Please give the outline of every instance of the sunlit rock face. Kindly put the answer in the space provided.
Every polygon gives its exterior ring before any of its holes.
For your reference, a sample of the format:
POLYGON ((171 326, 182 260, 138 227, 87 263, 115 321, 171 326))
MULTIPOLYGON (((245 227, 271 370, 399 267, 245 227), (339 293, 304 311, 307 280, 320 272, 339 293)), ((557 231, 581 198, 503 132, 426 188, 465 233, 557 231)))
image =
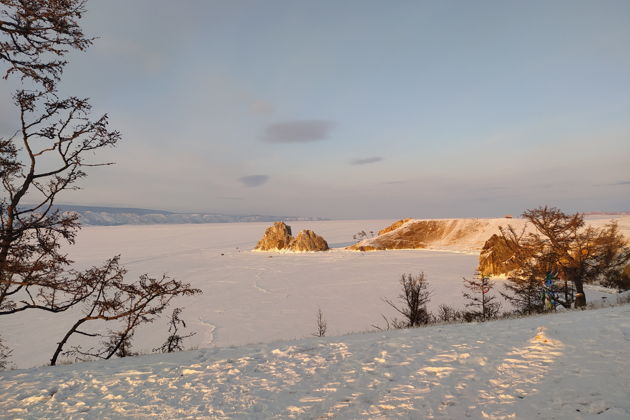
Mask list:
POLYGON ((288 248, 292 239, 291 227, 282 222, 276 222, 268 228, 267 228, 263 236, 256 246, 255 250, 263 251, 278 250, 282 250, 288 248))
POLYGON ((481 274, 487 276, 507 274, 518 267, 513 260, 514 253, 509 248, 502 237, 494 233, 485 243, 481 251, 479 261, 479 270, 481 274))
POLYGON ((310 230, 302 230, 291 242, 289 248, 293 251, 324 251, 329 249, 328 245, 324 238, 316 234, 310 230))
POLYGON ((304 230, 298 233, 296 237, 292 237, 291 227, 282 222, 275 222, 273 226, 267 228, 262 238, 255 247, 255 250, 262 251, 293 251, 297 252, 318 251, 324 251, 330 249, 325 239, 310 230, 304 230))
POLYGON ((391 225, 383 229, 378 232, 378 235, 382 235, 397 229, 409 221, 413 219, 410 218, 405 218, 407 219, 402 219, 395 222, 391 225))
POLYGON ((488 232, 490 227, 488 221, 479 219, 424 220, 403 219, 380 231, 377 237, 364 240, 349 247, 349 249, 358 250, 410 249, 437 248, 449 249, 454 248, 476 251, 480 250, 484 242, 492 233, 488 232))

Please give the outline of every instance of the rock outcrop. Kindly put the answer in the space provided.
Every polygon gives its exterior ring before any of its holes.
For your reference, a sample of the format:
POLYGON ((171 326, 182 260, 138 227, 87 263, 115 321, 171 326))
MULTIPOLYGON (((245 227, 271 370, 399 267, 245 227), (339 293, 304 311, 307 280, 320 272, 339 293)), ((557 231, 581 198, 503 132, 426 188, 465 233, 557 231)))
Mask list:
POLYGON ((324 251, 330 249, 324 238, 316 234, 310 230, 304 230, 298 233, 296 237, 292 237, 291 227, 282 222, 275 222, 273 226, 267 228, 263 236, 256 246, 254 250, 263 251, 292 251, 296 252, 319 251, 324 251))
MULTIPOLYGON (((379 236, 367 239, 348 247, 348 249, 366 251, 392 249, 422 249, 427 248, 475 252, 479 252, 482 248, 486 239, 498 231, 498 219, 456 219, 424 220, 402 219, 379 232, 379 236)), ((501 224, 505 224, 504 220, 500 219, 501 224)))
POLYGON ((282 222, 275 222, 271 227, 267 228, 263 236, 256 246, 255 250, 265 251, 276 250, 282 250, 288 248, 292 239, 291 227, 282 222))
POLYGON ((407 222, 413 219, 409 218, 405 218, 407 219, 402 219, 395 222, 391 225, 383 229, 378 232, 378 235, 382 235, 397 229, 407 222))
POLYGON ((506 274, 517 268, 517 264, 513 261, 514 254, 507 245, 502 237, 494 233, 485 243, 481 251, 479 259, 479 270, 482 275, 490 276, 506 274))
POLYGON ((328 245, 324 238, 316 234, 310 230, 303 230, 292 240, 290 244, 289 249, 293 251, 324 251, 329 249, 328 245))

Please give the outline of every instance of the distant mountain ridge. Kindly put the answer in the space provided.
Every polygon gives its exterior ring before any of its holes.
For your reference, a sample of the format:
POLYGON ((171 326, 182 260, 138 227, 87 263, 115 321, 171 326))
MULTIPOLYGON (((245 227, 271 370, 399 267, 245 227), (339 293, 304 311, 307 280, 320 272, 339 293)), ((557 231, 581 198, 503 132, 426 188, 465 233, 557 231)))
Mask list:
POLYGON ((74 212, 79 214, 82 225, 114 226, 121 225, 173 224, 231 223, 246 222, 272 222, 280 220, 289 221, 303 221, 326 220, 322 218, 287 216, 249 215, 234 215, 215 213, 182 213, 159 210, 136 208, 128 208, 70 205, 55 205, 56 209, 66 212, 74 212))

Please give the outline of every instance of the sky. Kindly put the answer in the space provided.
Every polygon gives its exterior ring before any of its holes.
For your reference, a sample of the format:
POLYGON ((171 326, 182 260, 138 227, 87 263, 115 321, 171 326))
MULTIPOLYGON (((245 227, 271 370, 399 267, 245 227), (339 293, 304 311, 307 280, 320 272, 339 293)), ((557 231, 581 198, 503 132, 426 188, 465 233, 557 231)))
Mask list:
MULTIPOLYGON (((64 94, 89 97, 96 114, 109 113, 111 126, 124 136, 119 146, 95 157, 117 165, 90 169, 80 191, 67 192, 61 199, 63 203, 151 208, 167 210, 344 218, 489 217, 521 213, 526 209, 550 204, 568 211, 630 211, 630 3, 626 1, 387 1, 245 1, 89 0, 82 27, 97 39, 89 50, 70 54, 61 89, 64 94)), ((15 129, 9 99, 0 104, 0 134, 15 129)), ((0 94, 9 98, 11 85, 4 81, 0 94)))

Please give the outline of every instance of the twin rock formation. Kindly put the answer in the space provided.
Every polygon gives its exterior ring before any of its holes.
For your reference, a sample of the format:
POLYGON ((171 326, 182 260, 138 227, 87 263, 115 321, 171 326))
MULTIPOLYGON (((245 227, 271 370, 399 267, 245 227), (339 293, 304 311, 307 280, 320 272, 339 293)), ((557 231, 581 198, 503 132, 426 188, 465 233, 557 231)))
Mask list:
POLYGON ((309 230, 304 230, 298 233, 297 237, 292 237, 291 227, 282 222, 275 222, 273 226, 267 228, 262 238, 254 249, 258 251, 291 251, 295 252, 318 251, 325 251, 329 249, 327 242, 320 236, 309 230))

